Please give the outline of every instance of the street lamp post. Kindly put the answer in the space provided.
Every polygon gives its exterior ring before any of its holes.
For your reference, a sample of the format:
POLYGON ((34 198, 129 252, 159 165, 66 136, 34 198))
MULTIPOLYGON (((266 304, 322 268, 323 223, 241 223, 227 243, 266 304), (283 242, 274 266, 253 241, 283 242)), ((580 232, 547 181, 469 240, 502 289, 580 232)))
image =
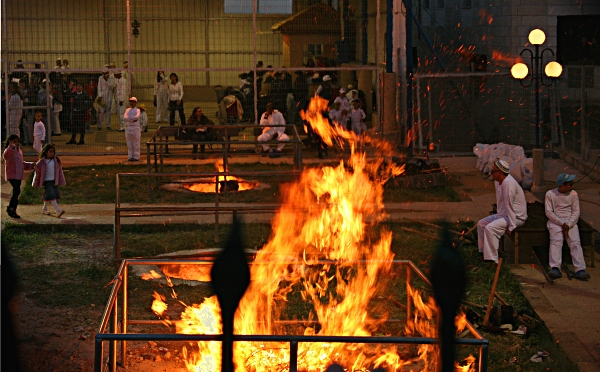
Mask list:
POLYGON ((519 80, 522 86, 528 87, 534 84, 535 102, 536 140, 536 148, 541 148, 540 139, 540 134, 541 122, 539 110, 539 101, 540 83, 545 86, 549 86, 553 84, 554 79, 559 77, 562 72, 562 66, 557 62, 553 61, 548 63, 545 67, 543 72, 541 71, 544 55, 547 52, 554 56, 554 52, 550 48, 545 48, 540 53, 540 46, 544 43, 546 36, 544 32, 540 29, 535 29, 530 32, 528 39, 531 44, 535 46, 535 53, 530 49, 526 48, 519 54, 522 56, 527 53, 530 53, 531 66, 532 70, 529 74, 529 67, 524 63, 516 63, 511 69, 511 74, 514 78, 519 80), (550 83, 546 84, 544 80, 544 75, 550 78, 550 83))

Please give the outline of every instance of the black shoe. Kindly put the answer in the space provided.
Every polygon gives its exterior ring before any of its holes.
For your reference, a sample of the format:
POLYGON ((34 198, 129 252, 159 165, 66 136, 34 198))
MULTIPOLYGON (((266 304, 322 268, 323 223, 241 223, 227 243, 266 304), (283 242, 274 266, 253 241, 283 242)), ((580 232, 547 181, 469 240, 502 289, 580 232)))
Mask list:
POLYGON ((101 128, 97 128, 97 131, 101 131, 103 129, 101 128))
POLYGON ((144 132, 148 132, 148 129, 146 128, 145 127, 144 132))
POLYGON ((78 142, 77 145, 83 145, 86 143, 82 140, 78 142))
POLYGON ((15 210, 7 210, 8 215, 12 218, 16 219, 20 219, 21 217, 17 214, 15 210))
POLYGON ((76 141, 75 140, 71 140, 66 143, 68 145, 72 144, 76 144, 76 141))
POLYGON ((109 130, 113 130, 112 129, 111 127, 109 127, 105 129, 109 130))

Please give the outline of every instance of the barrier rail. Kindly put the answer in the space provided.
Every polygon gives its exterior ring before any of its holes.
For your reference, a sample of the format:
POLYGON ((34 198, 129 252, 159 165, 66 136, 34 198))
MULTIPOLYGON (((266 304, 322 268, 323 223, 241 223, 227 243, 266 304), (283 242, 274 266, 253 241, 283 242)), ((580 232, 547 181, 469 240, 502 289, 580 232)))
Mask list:
MULTIPOLYGON (((160 334, 145 333, 135 334, 127 333, 127 325, 132 324, 164 324, 159 321, 153 321, 129 319, 128 304, 128 282, 129 266, 134 265, 164 264, 209 265, 213 261, 203 260, 145 259, 125 259, 121 263, 117 274, 95 338, 94 372, 101 372, 104 365, 112 372, 117 371, 117 342, 121 342, 121 366, 126 366, 127 358, 127 341, 222 341, 222 335, 160 334), (119 318, 118 295, 122 288, 122 298, 120 328, 119 332, 119 318), (109 342, 108 360, 105 365, 104 342, 109 342), (108 326, 110 332, 106 333, 108 326)), ((298 344, 304 342, 319 343, 317 342, 398 344, 439 344, 439 340, 435 338, 423 337, 364 337, 342 336, 311 336, 289 335, 233 335, 233 341, 289 342, 290 346, 290 353, 289 368, 290 372, 297 372, 298 354, 298 344)), ((478 371, 487 372, 487 363, 489 342, 467 321, 466 326, 475 338, 471 339, 458 338, 454 341, 458 345, 479 347, 479 356, 478 371)), ((391 262, 393 268, 406 267, 406 286, 412 286, 413 272, 427 285, 431 286, 430 280, 416 267, 412 261, 402 260, 395 260, 391 262)), ((412 302, 409 295, 406 299, 406 319, 410 320, 412 316, 412 302)), ((254 262, 250 265, 261 264, 261 262, 254 262)), ((322 263, 331 263, 334 261, 322 261, 322 263)))

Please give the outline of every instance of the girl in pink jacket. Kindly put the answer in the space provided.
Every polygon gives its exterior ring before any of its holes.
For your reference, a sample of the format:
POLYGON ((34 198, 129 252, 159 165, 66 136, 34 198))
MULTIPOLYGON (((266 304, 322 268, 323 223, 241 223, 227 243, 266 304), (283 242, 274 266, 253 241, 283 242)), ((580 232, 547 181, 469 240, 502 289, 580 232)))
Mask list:
POLYGON ((60 159, 55 154, 56 150, 54 144, 46 144, 40 154, 40 159, 35 166, 35 173, 32 186, 35 187, 44 187, 43 201, 44 203, 42 213, 46 215, 51 215, 47 205, 48 201, 52 204, 56 211, 57 217, 61 217, 66 212, 60 208, 57 201, 61 196, 58 186, 66 185, 66 183, 60 159))
POLYGON ((20 218, 16 211, 18 204, 18 200, 21 190, 21 183, 24 178, 24 170, 29 170, 33 169, 34 163, 23 161, 23 154, 20 148, 20 141, 19 136, 15 134, 11 134, 7 139, 3 156, 5 163, 5 178, 11 185, 13 187, 12 194, 7 211, 8 215, 13 218, 20 218))

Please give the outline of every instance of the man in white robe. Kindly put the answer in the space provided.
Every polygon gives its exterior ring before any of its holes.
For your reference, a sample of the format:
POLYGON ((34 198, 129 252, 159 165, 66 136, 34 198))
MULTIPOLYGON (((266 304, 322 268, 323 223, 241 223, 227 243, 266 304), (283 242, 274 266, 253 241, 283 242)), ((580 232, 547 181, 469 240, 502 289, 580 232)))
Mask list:
POLYGON ((480 220, 477 225, 478 235, 478 242, 479 252, 483 254, 484 261, 492 261, 498 264, 498 256, 499 240, 506 232, 511 233, 518 227, 523 225, 527 218, 527 205, 523 190, 517 182, 509 173, 509 166, 507 162, 503 160, 497 160, 492 167, 491 176, 494 181, 496 191, 497 213, 489 216, 480 220))

